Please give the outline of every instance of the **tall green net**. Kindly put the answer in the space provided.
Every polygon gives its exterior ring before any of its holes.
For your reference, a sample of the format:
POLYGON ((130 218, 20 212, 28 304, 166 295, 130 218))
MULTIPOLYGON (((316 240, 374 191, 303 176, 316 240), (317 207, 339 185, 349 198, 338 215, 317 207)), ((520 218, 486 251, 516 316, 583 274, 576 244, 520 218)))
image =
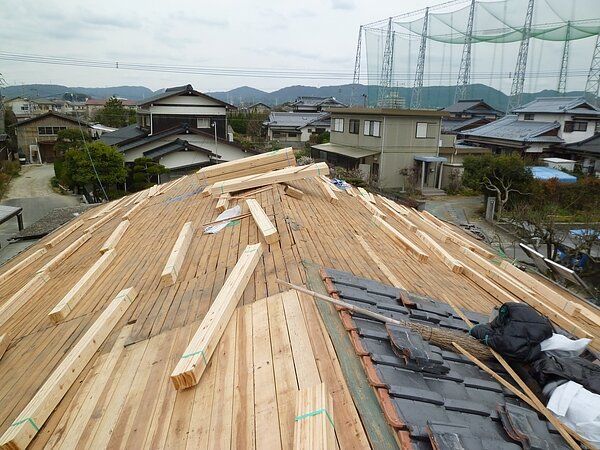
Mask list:
MULTIPOLYGON (((600 0, 535 0, 525 86, 526 93, 557 89, 565 42, 568 42, 569 57, 567 91, 583 91, 597 37, 600 32, 600 0)), ((528 1, 524 0, 481 1, 476 2, 473 17, 471 79, 472 87, 469 97, 491 99, 510 92, 515 65, 523 32, 528 1)), ((426 42, 426 54, 423 86, 456 86, 470 10, 470 1, 466 0, 442 9, 430 9, 426 42)), ((422 12, 392 19, 393 48, 394 52, 391 88, 399 95, 407 97, 405 101, 410 102, 410 89, 413 85, 424 23, 424 16, 422 12)), ((370 105, 377 103, 382 77, 383 57, 387 34, 388 20, 363 26, 370 105)), ((423 107, 443 107, 453 102, 453 96, 448 89, 428 89, 423 101, 423 107)))

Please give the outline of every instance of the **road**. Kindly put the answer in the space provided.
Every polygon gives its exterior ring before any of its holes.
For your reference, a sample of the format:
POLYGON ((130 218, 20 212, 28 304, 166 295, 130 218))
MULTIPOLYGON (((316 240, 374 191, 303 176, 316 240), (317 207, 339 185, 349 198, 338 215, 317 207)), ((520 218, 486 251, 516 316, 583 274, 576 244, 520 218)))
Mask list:
MULTIPOLYGON (((35 222, 56 208, 80 205, 79 196, 62 195, 53 191, 50 185, 50 180, 54 175, 53 164, 44 165, 26 165, 22 167, 20 176, 13 179, 6 194, 0 204, 12 206, 19 206, 23 208, 23 219, 25 227, 35 222)), ((8 239, 19 231, 16 218, 0 225, 0 264, 21 251, 36 241, 26 241, 14 243, 9 243, 8 239)))

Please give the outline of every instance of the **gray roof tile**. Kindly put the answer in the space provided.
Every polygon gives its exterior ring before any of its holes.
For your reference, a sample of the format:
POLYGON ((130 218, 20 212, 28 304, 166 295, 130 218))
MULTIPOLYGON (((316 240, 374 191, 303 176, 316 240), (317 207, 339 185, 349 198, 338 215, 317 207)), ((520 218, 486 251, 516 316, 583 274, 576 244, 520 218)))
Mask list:
POLYGON ((583 97, 542 97, 536 99, 531 102, 524 105, 513 110, 514 113, 570 113, 585 112, 600 115, 600 110, 596 108, 585 100, 583 97))
POLYGON ((556 136, 540 136, 543 134, 556 129, 561 128, 559 122, 543 122, 519 120, 516 115, 511 115, 474 129, 463 131, 462 134, 468 137, 481 137, 524 142, 546 142, 559 143, 564 141, 556 136))

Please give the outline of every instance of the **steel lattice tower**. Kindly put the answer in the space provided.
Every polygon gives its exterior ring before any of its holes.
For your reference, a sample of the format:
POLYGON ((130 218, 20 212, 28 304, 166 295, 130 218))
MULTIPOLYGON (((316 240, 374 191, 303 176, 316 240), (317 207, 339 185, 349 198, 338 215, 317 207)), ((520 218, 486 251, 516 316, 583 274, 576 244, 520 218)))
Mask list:
POLYGON ((351 105, 354 105, 355 98, 356 92, 356 87, 360 81, 361 59, 361 45, 363 26, 362 28, 362 24, 359 28, 357 47, 354 70, 353 81, 351 92, 351 105))
POLYGON ((470 10, 463 49, 456 90, 454 99, 455 103, 466 98, 468 86, 470 82, 471 60, 472 51, 471 53, 472 38, 475 4, 475 0, 471 0, 470 10))
POLYGON ((596 44, 594 50, 589 72, 586 83, 585 91, 587 96, 591 97, 590 99, 596 106, 598 103, 598 96, 600 88, 600 35, 598 35, 596 39, 596 44))
POLYGON ((523 31, 522 38, 517 59, 516 67, 513 76, 513 80, 511 89, 511 93, 507 107, 507 113, 518 107, 520 105, 521 97, 523 90, 528 56, 529 42, 531 31, 531 27, 533 15, 534 0, 529 0, 523 31))
POLYGON ((427 39, 429 16, 429 8, 425 8, 425 13, 424 20, 418 59, 414 84, 411 96, 411 100, 410 109, 416 109, 420 108, 421 104, 424 71, 427 39))
POLYGON ((394 45, 394 34, 392 24, 392 18, 390 17, 388 22, 388 26, 386 35, 386 39, 383 57, 383 62, 379 86, 377 104, 380 108, 386 106, 389 99, 390 89, 392 86, 393 61, 394 45))
POLYGON ((566 92, 567 75, 569 54, 570 38, 570 30, 571 28, 570 21, 567 22, 566 35, 563 50, 559 77, 557 90, 559 94, 565 94, 566 92))

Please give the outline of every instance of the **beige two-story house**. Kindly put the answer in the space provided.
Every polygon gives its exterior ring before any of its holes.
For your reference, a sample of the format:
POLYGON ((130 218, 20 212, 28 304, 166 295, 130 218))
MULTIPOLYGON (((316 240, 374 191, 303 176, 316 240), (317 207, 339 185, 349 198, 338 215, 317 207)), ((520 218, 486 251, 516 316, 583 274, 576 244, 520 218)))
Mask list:
POLYGON ((357 169, 371 182, 383 189, 401 189, 405 187, 410 172, 416 171, 422 188, 439 188, 441 176, 441 163, 447 160, 439 155, 441 128, 441 119, 450 114, 444 111, 367 108, 349 108, 328 110, 331 114, 331 124, 330 143, 312 146, 312 157, 349 169, 357 169))

